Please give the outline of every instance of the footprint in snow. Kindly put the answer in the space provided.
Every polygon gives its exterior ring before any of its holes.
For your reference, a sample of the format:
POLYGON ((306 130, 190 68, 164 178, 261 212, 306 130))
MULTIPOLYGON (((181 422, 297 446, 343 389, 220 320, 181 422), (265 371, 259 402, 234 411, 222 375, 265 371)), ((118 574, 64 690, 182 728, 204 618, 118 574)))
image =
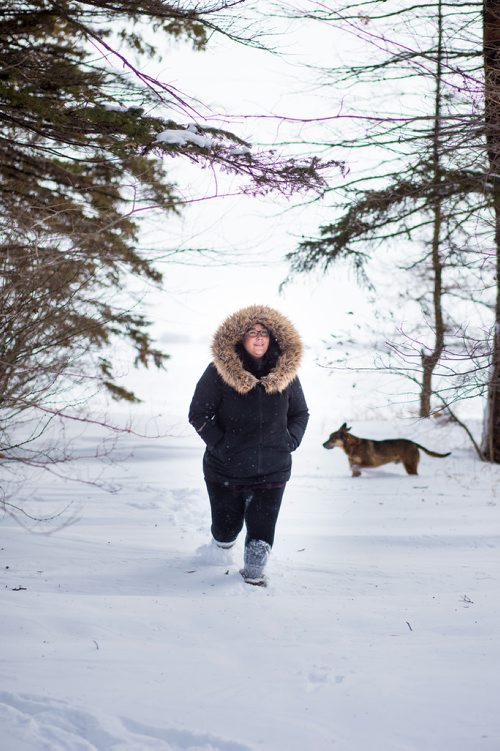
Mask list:
POLYGON ((343 682, 345 676, 341 675, 335 675, 332 680, 330 677, 330 668, 321 666, 314 666, 312 670, 308 673, 306 688, 308 692, 313 692, 331 683, 339 684, 343 682))
POLYGON ((0 691, 0 725, 8 727, 10 748, 21 748, 25 751, 38 751, 44 747, 53 751, 89 751, 93 749, 126 749, 130 751, 143 751, 147 749, 154 751, 252 751, 247 745, 208 734, 170 728, 146 725, 129 718, 119 718, 81 708, 64 701, 36 695, 0 691))

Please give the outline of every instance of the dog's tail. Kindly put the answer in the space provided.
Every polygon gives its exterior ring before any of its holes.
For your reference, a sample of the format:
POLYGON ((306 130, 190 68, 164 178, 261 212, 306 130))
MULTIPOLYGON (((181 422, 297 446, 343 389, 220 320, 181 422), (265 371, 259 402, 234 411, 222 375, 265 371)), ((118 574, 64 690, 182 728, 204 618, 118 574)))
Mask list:
POLYGON ((439 458, 444 458, 450 455, 453 452, 441 453, 440 453, 432 451, 417 443, 414 444, 418 447, 418 448, 422 450, 428 455, 432 457, 439 458))

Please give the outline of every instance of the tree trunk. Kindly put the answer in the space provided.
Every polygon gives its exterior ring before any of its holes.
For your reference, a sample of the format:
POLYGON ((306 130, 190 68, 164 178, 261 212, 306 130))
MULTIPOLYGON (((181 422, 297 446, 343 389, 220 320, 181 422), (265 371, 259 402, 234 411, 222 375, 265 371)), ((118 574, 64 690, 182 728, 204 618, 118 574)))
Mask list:
POLYGON ((485 459, 500 464, 500 0, 484 0, 484 63, 485 85, 485 124, 487 149, 490 171, 489 178, 493 185, 493 190, 495 231, 494 235, 497 265, 496 281, 497 289, 493 335, 491 368, 489 377, 488 392, 482 447, 485 459))
POLYGON ((433 207, 432 265, 433 273, 434 341, 433 351, 428 354, 422 351, 421 358, 423 374, 420 395, 420 417, 429 417, 431 413, 432 381, 434 370, 441 356, 444 346, 444 329, 442 303, 442 265, 440 251, 440 243, 442 220, 442 202, 441 189, 442 175, 440 153, 441 155, 441 121, 443 34, 442 1, 438 2, 438 39, 436 73, 435 102, 435 112, 432 160, 434 190, 433 207))
POLYGON ((423 373, 420 394, 420 417, 429 417, 431 413, 432 381, 434 370, 440 358, 444 348, 444 327, 442 307, 442 267, 440 253, 440 231, 442 222, 441 201, 438 197, 434 207, 434 227, 432 245, 432 257, 434 281, 433 297, 434 309, 434 346, 431 353, 422 352, 421 358, 423 373))

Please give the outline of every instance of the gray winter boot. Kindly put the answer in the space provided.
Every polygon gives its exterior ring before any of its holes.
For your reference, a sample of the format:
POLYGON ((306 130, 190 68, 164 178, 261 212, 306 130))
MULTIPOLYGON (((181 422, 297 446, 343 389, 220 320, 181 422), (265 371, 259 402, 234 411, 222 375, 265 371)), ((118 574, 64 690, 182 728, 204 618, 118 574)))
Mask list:
POLYGON ((266 585, 266 578, 264 575, 264 570, 270 554, 271 547, 266 541, 252 539, 245 544, 244 557, 244 567, 240 572, 246 583, 257 585, 266 585))

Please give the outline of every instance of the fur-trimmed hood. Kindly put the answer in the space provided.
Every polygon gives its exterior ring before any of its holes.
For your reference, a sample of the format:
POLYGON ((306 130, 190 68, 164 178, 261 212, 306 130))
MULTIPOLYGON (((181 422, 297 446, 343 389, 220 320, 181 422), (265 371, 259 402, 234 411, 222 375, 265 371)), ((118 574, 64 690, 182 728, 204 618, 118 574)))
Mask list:
POLYGON ((218 373, 225 383, 241 394, 246 394, 260 382, 269 394, 282 392, 296 377, 303 350, 302 342, 297 331, 289 319, 273 308, 261 305, 254 305, 239 310, 228 317, 215 332, 212 343, 213 361, 218 373), (259 379, 245 369, 236 349, 237 344, 241 342, 246 332, 258 322, 269 330, 277 343, 280 352, 275 365, 268 374, 259 379))

